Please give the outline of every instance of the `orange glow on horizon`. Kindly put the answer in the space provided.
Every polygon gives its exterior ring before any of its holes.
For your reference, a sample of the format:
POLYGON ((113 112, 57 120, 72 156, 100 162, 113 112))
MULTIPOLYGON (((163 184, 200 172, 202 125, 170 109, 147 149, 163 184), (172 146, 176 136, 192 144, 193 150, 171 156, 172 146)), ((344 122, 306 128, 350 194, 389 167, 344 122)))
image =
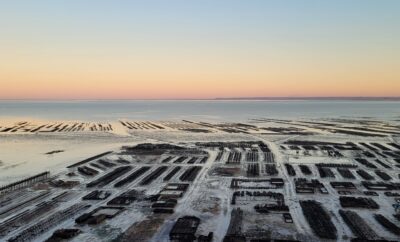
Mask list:
POLYGON ((146 63, 138 63, 100 60, 85 63, 85 60, 60 60, 60 62, 41 62, 27 61, 23 64, 5 67, 0 65, 1 80, 0 99, 7 99, 169 99, 233 97, 262 97, 363 96, 400 96, 400 72, 389 73, 383 67, 367 68, 368 72, 362 68, 352 67, 348 70, 341 67, 324 66, 320 64, 313 66, 313 63, 303 63, 296 66, 292 63, 284 67, 285 63, 266 63, 264 68, 263 63, 257 63, 240 68, 241 63, 220 64, 205 62, 189 63, 182 60, 173 63, 163 62, 150 64, 146 63))

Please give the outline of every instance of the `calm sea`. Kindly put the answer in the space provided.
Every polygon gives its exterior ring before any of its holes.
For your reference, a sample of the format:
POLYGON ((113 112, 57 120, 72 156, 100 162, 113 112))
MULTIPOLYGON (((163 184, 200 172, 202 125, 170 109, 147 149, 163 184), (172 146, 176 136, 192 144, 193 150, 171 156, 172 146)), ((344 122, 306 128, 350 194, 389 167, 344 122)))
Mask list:
POLYGON ((243 121, 252 118, 286 118, 291 119, 295 118, 358 117, 371 117, 385 119, 400 119, 400 102, 396 101, 349 101, 331 100, 277 101, 218 100, 180 101, 167 100, 165 101, 157 100, 147 101, 127 101, 123 101, 0 101, 0 118, 12 117, 23 118, 31 118, 65 120, 110 121, 119 119, 160 120, 173 119, 216 120, 224 120, 243 121))

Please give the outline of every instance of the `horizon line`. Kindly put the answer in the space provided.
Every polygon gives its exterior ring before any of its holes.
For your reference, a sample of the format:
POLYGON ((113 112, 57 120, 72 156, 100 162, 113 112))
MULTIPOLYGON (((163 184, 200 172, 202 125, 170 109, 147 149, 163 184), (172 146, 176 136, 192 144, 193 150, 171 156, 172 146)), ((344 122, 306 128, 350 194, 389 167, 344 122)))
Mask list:
POLYGON ((246 100, 267 100, 318 100, 353 100, 358 101, 366 100, 364 101, 373 100, 377 101, 380 100, 396 100, 400 101, 400 96, 290 96, 264 97, 225 97, 203 98, 59 98, 61 99, 53 98, 6 98, 4 99, 0 98, 0 101, 214 101, 241 100, 245 101, 246 100))

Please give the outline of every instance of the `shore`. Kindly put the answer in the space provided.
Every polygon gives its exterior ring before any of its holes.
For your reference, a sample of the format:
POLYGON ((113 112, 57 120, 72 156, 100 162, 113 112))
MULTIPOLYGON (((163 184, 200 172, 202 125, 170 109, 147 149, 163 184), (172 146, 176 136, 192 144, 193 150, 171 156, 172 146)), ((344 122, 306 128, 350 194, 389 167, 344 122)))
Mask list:
POLYGON ((115 240, 124 241, 168 241, 179 218, 192 215, 201 221, 192 236, 208 236, 211 231, 215 241, 221 241, 227 236, 245 236, 248 240, 257 238, 308 241, 348 241, 356 236, 338 212, 351 205, 370 229, 370 238, 377 236, 389 239, 397 238, 393 233, 385 229, 374 219, 373 214, 378 213, 393 222, 396 189, 384 188, 366 188, 368 176, 374 177, 371 184, 379 181, 386 186, 400 181, 398 174, 400 169, 400 125, 398 121, 369 118, 349 119, 341 118, 327 119, 285 119, 255 118, 245 121, 214 122, 209 120, 172 120, 154 121, 124 119, 106 122, 43 120, 12 120, 0 122, 0 186, 11 184, 49 170, 50 177, 0 196, 0 202, 4 205, 0 212, 0 222, 6 230, 0 230, 0 238, 18 241, 29 234, 32 240, 44 240, 52 236, 57 229, 76 229, 80 231, 71 241, 115 240), (379 208, 361 208, 362 201, 355 201, 358 196, 379 204, 379 208), (328 212, 327 218, 321 217, 321 213, 309 213, 306 206, 328 212), (311 223, 315 220, 326 219, 325 227, 317 228, 311 223), (28 233, 30 226, 40 227, 42 232, 28 233), (43 221, 58 218, 60 222, 51 226, 43 221), (341 200, 344 194, 351 200, 347 206, 341 200), (316 178, 319 183, 306 183, 316 178), (306 200, 314 201, 308 204, 299 202, 306 200), (325 238, 327 233, 333 239, 325 238), (298 179, 305 179, 301 184, 298 179), (230 225, 238 223, 242 226, 230 225))

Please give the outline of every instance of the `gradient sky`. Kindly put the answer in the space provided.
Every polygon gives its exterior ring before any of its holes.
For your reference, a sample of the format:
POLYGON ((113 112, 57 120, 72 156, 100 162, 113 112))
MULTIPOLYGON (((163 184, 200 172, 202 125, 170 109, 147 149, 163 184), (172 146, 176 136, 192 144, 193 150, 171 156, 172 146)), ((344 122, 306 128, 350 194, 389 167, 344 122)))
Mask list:
POLYGON ((158 0, 133 1, 111 0, 47 0, 13 0, 0 2, 0 99, 97 99, 196 98, 270 96, 400 96, 400 0, 340 0, 333 1, 269 0, 158 0))

